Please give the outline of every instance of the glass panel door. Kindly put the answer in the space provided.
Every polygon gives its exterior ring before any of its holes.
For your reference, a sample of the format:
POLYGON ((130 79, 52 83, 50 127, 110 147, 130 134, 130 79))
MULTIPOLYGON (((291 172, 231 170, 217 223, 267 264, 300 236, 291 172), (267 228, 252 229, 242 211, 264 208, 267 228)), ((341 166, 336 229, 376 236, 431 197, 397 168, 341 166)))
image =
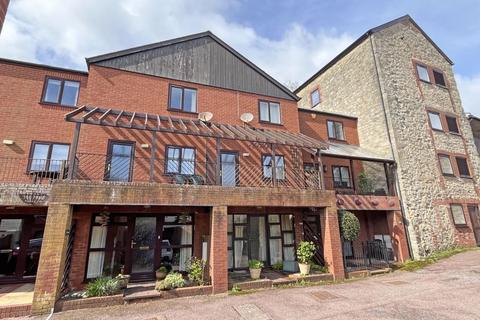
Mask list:
POLYGON ((23 219, 1 219, 0 224, 0 278, 12 276, 12 277, 17 276, 17 263, 19 263, 20 250, 22 229, 23 223, 23 219))
POLYGON ((112 181, 131 181, 131 175, 133 160, 134 144, 131 142, 110 142, 109 149, 107 157, 107 163, 105 176, 105 180, 112 181))
POLYGON ((253 259, 262 261, 266 262, 267 258, 266 243, 266 235, 265 220, 265 216, 249 216, 248 233, 250 254, 249 259, 253 259))
POLYGON ((133 235, 131 243, 132 255, 131 262, 132 260, 132 274, 151 273, 153 277, 154 267, 155 246, 156 240, 156 217, 136 217, 135 222, 133 235))
POLYGON ((238 178, 237 174, 237 154, 230 152, 221 152, 221 176, 222 186, 232 187, 237 185, 238 178))

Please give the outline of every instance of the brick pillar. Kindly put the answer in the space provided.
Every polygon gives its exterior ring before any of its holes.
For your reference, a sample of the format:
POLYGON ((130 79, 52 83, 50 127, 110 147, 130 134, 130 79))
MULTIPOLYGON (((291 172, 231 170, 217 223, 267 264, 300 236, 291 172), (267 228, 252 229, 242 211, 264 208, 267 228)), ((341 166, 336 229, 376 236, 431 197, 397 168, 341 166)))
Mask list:
POLYGON ((76 290, 85 288, 83 283, 85 275, 90 234, 91 220, 92 213, 88 211, 83 212, 75 212, 73 215, 73 220, 75 224, 75 236, 73 244, 73 248, 70 273, 69 278, 71 288, 76 290))
POLYGON ((211 280, 214 294, 222 293, 228 291, 228 264, 227 233, 227 226, 228 222, 227 215, 227 206, 218 206, 212 208, 211 215, 211 220, 210 260, 210 268, 211 280))
POLYGON ((294 225, 295 241, 298 247, 298 243, 303 240, 304 240, 303 218, 303 212, 295 212, 294 217, 294 225))
POLYGON ((322 240, 324 248, 324 259, 329 268, 329 272, 333 274, 335 280, 343 280, 345 276, 344 264, 343 259, 342 246, 338 221, 338 215, 336 205, 331 205, 320 212, 320 217, 322 232, 322 240))
POLYGON ((402 262, 406 261, 409 257, 409 253, 407 240, 403 223, 402 215, 400 211, 387 211, 387 217, 388 229, 391 237, 394 253, 398 261, 402 262))
POLYGON ((64 269, 66 250, 67 250, 68 238, 66 231, 70 229, 72 217, 72 208, 69 204, 57 203, 50 203, 48 209, 47 218, 44 231, 41 253, 37 273, 32 306, 32 314, 42 314, 49 313, 54 306, 59 294, 64 269))

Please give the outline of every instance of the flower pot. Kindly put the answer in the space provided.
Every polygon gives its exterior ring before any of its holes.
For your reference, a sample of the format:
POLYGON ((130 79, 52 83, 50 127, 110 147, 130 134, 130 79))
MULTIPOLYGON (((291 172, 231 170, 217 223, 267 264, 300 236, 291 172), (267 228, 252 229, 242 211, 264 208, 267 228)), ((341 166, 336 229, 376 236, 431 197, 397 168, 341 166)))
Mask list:
POLYGON ((120 277, 118 277, 119 285, 120 289, 126 289, 128 285, 130 276, 128 275, 123 275, 120 277))
POLYGON ((250 272, 251 278, 255 280, 260 278, 262 268, 261 270, 261 268, 255 269, 250 268, 249 270, 250 272))
POLYGON ((298 263, 300 271, 300 274, 303 275, 308 275, 310 272, 310 264, 298 263))
POLYGON ((161 280, 165 279, 166 275, 167 277, 168 272, 160 271, 156 271, 156 278, 157 280, 161 280))

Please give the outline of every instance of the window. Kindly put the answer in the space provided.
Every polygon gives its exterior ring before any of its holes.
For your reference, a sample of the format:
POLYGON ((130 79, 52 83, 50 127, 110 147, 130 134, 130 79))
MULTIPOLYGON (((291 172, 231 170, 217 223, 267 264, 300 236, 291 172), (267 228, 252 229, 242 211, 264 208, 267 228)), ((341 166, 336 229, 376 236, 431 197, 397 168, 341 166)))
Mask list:
POLYGON ((417 73, 420 80, 427 82, 431 82, 430 80, 429 71, 428 73, 428 68, 425 66, 417 64, 416 66, 417 70, 417 73))
POLYGON ((435 84, 445 87, 446 87, 446 84, 445 79, 443 73, 439 71, 433 70, 433 77, 434 75, 435 84))
POLYGON ((446 116, 447 127, 448 127, 449 132, 454 133, 459 133, 459 130, 456 117, 446 116))
POLYGON ((68 158, 69 148, 69 144, 61 144, 46 142, 33 142, 30 155, 31 159, 30 158, 29 171, 32 172, 60 172, 61 169, 65 167, 66 162, 68 158))
POLYGON ((469 177, 470 175, 470 174, 466 158, 460 157, 455 157, 458 169, 460 176, 465 176, 469 177))
POLYGON ((175 86, 170 86, 169 101, 169 110, 188 112, 193 113, 197 113, 197 93, 196 89, 186 88, 175 86))
POLYGON ((261 122, 268 122, 276 124, 281 124, 280 108, 280 104, 275 102, 261 101, 259 101, 259 105, 260 119, 261 122))
POLYGON ((440 166, 443 174, 446 175, 454 175, 453 169, 451 164, 450 157, 447 155, 441 155, 437 156, 439 157, 440 166))
POLYGON ((62 80, 60 79, 47 78, 46 81, 43 98, 42 101, 48 103, 58 104, 66 106, 76 106, 79 92, 80 84, 79 82, 75 81, 62 80))
POLYGON ((342 140, 342 141, 345 140, 343 128, 343 124, 341 122, 331 121, 329 120, 328 122, 327 120, 328 137, 331 139, 342 140))
POLYGON ((320 94, 318 89, 316 89, 310 93, 311 103, 312 107, 313 107, 320 103, 320 94))
MULTIPOLYGON (((277 181, 278 180, 284 180, 285 178, 285 167, 284 156, 282 155, 277 155, 275 157, 275 161, 276 170, 275 172, 277 181)), ((272 169, 273 165, 272 160, 272 156, 270 155, 263 155, 262 158, 263 174, 264 178, 272 178, 272 169)))
POLYGON ((443 128, 441 120, 440 115, 439 113, 429 111, 428 113, 430 124, 432 129, 436 130, 440 130, 443 131, 443 128))
POLYGON ((337 188, 351 188, 351 181, 350 176, 349 167, 343 166, 334 166, 332 167, 333 175, 334 187, 337 188))
POLYGON ((190 215, 176 215, 174 216, 165 216, 163 225, 162 236, 161 262, 166 263, 171 265, 174 271, 187 271, 188 267, 188 260, 192 257, 193 241, 193 217, 190 215))
POLYGON ((455 225, 466 225, 465 214, 464 216, 463 206, 460 204, 451 204, 451 211, 453 219, 455 225))
POLYGON ((195 171, 195 151, 193 148, 177 147, 169 146, 166 150, 166 159, 167 157, 166 166, 166 173, 171 174, 193 175, 195 171))

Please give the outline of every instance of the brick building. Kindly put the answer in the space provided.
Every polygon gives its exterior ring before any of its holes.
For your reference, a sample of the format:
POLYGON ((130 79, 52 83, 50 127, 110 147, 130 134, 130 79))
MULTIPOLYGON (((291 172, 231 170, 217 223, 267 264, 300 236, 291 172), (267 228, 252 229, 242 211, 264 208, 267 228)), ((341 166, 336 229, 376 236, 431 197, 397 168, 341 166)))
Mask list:
POLYGON ((295 92, 301 99, 299 103, 300 110, 335 112, 357 117, 359 141, 362 147, 396 162, 396 187, 400 195, 414 257, 424 256, 436 250, 453 245, 474 245, 480 240, 479 227, 480 219, 478 211, 479 200, 480 159, 475 148, 472 130, 464 114, 455 81, 451 61, 445 54, 409 16, 405 16, 368 31, 298 88, 295 92))

